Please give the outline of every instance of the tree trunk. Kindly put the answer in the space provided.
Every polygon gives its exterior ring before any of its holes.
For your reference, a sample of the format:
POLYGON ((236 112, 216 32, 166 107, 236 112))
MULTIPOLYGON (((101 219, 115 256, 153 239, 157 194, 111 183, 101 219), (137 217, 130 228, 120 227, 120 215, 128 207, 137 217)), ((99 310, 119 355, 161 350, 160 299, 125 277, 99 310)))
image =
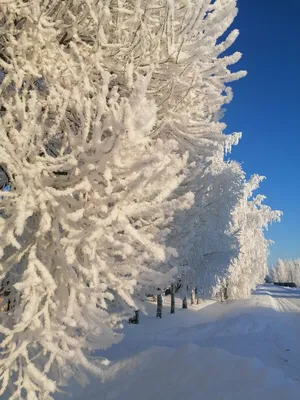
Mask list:
POLYGON ((135 310, 134 313, 135 311, 135 316, 130 318, 129 321, 130 324, 139 324, 139 310, 135 310))
POLYGON ((162 318, 162 312, 163 300, 161 292, 157 297, 157 312, 156 317, 158 318, 162 318))
POLYGON ((183 281, 183 290, 182 294, 183 298, 182 307, 183 309, 187 309, 188 307, 187 301, 188 291, 187 278, 185 273, 183 281))
POLYGON ((171 314, 175 313, 175 285, 173 284, 172 283, 171 288, 171 314))
POLYGON ((193 288, 191 291, 191 305, 194 305, 195 303, 195 293, 193 288))
POLYGON ((200 303, 200 300, 198 292, 198 288, 196 286, 195 291, 195 296, 197 305, 201 304, 200 303))
POLYGON ((225 301, 228 300, 228 289, 226 285, 224 288, 224 299, 225 301))
POLYGON ((223 288, 221 288, 220 291, 220 299, 222 303, 223 301, 223 288))

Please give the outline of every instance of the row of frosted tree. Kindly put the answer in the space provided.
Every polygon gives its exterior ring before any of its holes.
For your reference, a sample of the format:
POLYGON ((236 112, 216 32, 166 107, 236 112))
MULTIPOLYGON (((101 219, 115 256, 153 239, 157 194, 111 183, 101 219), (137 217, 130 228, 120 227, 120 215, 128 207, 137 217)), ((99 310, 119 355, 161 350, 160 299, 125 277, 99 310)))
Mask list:
POLYGON ((300 259, 290 259, 284 260, 279 258, 277 262, 273 267, 271 267, 269 272, 268 279, 271 282, 287 283, 285 282, 293 283, 300 287, 300 259))
POLYGON ((225 161, 225 156, 241 137, 241 133, 223 134, 226 125, 222 122, 225 106, 233 99, 230 83, 245 76, 246 72, 231 72, 230 67, 241 59, 241 53, 230 54, 228 50, 238 36, 238 30, 228 31, 237 13, 236 0, 13 0, 0 3, 0 92, 1 98, 0 139, 0 161, 2 173, 10 187, 0 197, 0 270, 1 290, 10 300, 9 311, 2 312, 0 318, 0 396, 8 389, 12 399, 51 399, 54 392, 72 376, 80 380, 85 369, 103 377, 105 365, 90 360, 90 351, 104 349, 121 340, 120 330, 123 322, 134 309, 142 309, 142 298, 153 289, 166 287, 174 281, 174 276, 188 275, 192 285, 207 296, 215 296, 225 288, 228 298, 246 297, 265 276, 269 242, 263 234, 269 223, 280 219, 280 213, 263 204, 264 197, 254 194, 262 178, 256 175, 248 181, 239 163, 225 161))

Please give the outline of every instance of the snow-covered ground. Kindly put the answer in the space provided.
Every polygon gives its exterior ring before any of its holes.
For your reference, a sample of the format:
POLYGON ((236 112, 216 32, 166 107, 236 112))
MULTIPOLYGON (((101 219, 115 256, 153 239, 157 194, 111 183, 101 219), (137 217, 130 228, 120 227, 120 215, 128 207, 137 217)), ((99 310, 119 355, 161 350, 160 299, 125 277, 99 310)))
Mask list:
MULTIPOLYGON (((107 350, 104 355, 112 361, 107 371, 107 380, 103 384, 97 379, 92 379, 91 384, 83 389, 75 383, 65 390, 72 393, 74 399, 105 400, 183 400, 195 399, 216 400, 246 400, 250 399, 277 400, 298 400, 300 395, 300 290, 266 285, 258 287, 250 299, 225 303, 215 303, 204 300, 200 306, 190 306, 188 310, 182 310, 178 298, 176 315, 169 315, 169 298, 165 298, 163 320, 155 319, 155 304, 147 304, 148 317, 142 315, 140 325, 126 325, 125 330, 126 335, 123 341, 107 350)), ((69 395, 59 395, 56 399, 69 398, 69 395)))

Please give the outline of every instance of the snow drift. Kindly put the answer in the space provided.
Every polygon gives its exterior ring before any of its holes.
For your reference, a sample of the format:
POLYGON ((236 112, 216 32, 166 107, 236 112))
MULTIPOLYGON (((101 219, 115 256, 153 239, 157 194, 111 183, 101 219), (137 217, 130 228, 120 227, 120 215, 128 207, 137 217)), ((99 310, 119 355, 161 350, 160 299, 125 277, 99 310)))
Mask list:
MULTIPOLYGON (((77 388, 73 392, 74 399, 130 400, 141 399, 145 400, 160 399, 180 400, 184 399, 229 400, 247 400, 260 399, 269 400, 298 399, 300 385, 292 380, 286 379, 281 371, 264 366, 260 360, 235 356, 224 350, 216 348, 201 348, 193 344, 189 344, 177 349, 162 347, 154 347, 131 358, 112 364, 107 370, 105 383, 101 384, 95 380, 86 390, 77 388)), ((57 395, 57 399, 69 398, 69 394, 57 395)))

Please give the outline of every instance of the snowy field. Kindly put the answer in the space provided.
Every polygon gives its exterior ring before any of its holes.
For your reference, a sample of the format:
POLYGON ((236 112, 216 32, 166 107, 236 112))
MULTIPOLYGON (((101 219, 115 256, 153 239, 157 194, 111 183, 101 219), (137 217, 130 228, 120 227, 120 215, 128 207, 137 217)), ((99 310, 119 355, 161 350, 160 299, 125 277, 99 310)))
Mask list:
POLYGON ((176 304, 177 308, 175 316, 169 314, 169 298, 165 297, 163 320, 156 320, 155 315, 155 304, 147 304, 148 316, 141 316, 141 325, 127 325, 125 329, 126 337, 121 343, 110 348, 105 354, 111 361, 107 371, 106 381, 102 383, 93 378, 89 386, 83 388, 75 384, 68 387, 65 394, 56 395, 56 399, 68 399, 72 393, 72 399, 109 400, 180 400, 184 399, 227 400, 287 400, 300 399, 300 290, 265 285, 259 286, 250 299, 225 303, 214 303, 206 300, 199 306, 189 306, 189 310, 181 310, 179 298, 176 304))

